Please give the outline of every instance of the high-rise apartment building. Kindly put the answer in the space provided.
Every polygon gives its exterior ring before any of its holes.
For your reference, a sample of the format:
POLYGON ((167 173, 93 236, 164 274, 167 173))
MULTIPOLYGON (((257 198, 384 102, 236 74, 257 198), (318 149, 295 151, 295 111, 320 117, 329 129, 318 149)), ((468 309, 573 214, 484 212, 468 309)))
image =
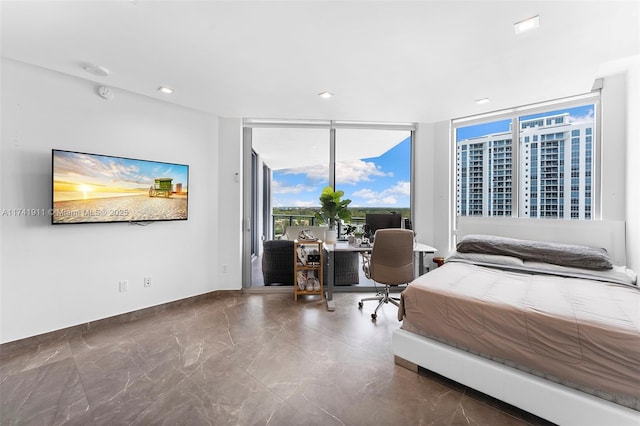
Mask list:
POLYGON ((518 177, 514 177, 512 132, 494 133, 475 138, 462 140, 457 143, 457 215, 498 216, 512 216, 514 205, 512 179, 518 179, 519 188, 518 216, 533 218, 559 218, 592 219, 593 121, 571 121, 569 112, 519 121, 519 158, 518 177))
POLYGON ((458 215, 511 216, 512 209, 512 142, 511 132, 504 132, 466 140, 459 142, 457 148, 457 184, 458 188, 457 207, 458 215))

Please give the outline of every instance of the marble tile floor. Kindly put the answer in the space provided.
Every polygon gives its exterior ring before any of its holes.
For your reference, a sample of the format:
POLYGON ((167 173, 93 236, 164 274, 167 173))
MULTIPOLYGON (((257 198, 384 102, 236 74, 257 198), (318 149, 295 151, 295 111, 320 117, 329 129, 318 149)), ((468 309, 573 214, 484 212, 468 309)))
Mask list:
POLYGON ((384 305, 375 323, 369 319, 376 303, 367 303, 361 311, 356 303, 363 294, 341 293, 335 295, 336 311, 328 312, 323 301, 316 296, 305 296, 295 304, 292 294, 231 294, 170 308, 151 316, 129 322, 57 334, 30 347, 0 352, 0 425, 419 425, 514 425, 547 424, 545 421, 428 372, 414 373, 394 364, 390 343, 392 331, 400 326, 394 305, 384 305))

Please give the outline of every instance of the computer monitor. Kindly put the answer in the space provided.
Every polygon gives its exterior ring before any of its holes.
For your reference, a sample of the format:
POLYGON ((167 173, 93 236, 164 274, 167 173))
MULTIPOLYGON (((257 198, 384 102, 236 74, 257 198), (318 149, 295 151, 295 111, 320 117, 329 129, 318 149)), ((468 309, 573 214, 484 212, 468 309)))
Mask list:
POLYGON ((370 238, 371 240, 375 236, 375 232, 379 229, 392 228, 401 228, 402 216, 398 214, 367 213, 365 217, 365 222, 371 235, 370 238))

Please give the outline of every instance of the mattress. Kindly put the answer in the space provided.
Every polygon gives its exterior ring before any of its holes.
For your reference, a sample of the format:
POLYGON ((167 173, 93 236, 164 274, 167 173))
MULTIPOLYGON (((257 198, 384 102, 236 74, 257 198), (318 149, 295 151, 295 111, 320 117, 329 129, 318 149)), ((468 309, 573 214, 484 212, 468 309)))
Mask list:
POLYGON ((507 364, 635 409, 640 411, 640 290, 630 282, 609 282, 597 276, 592 279, 559 274, 557 269, 551 273, 542 272, 545 266, 535 263, 536 272, 517 270, 520 266, 515 262, 506 269, 452 261, 416 279, 402 292, 399 319, 403 320, 403 329, 420 334, 507 364))

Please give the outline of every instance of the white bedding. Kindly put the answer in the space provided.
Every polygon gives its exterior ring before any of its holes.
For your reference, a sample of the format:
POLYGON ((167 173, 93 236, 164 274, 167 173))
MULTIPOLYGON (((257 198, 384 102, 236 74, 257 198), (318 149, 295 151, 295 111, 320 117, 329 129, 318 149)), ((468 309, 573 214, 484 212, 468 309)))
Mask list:
POLYGON ((470 260, 450 260, 440 267, 414 280, 402 293, 399 317, 403 319, 403 329, 447 343, 495 359, 500 359, 559 382, 636 409, 640 409, 640 298, 640 289, 627 279, 623 283, 605 282, 599 280, 562 276, 559 272, 549 273, 516 272, 513 263, 505 269, 474 265, 470 260))
MULTIPOLYGON (((394 332, 393 350, 397 357, 438 373, 558 424, 599 426, 605 424, 640 425, 640 378, 632 379, 629 385, 632 396, 619 400, 614 394, 593 396, 597 391, 563 381, 557 376, 541 374, 542 380, 533 372, 520 365, 501 364, 509 357, 486 357, 486 352, 481 349, 469 352, 469 346, 464 344, 457 345, 447 338, 434 338, 440 330, 421 330, 419 323, 415 326, 406 317, 402 328, 394 332)), ((621 221, 608 221, 602 220, 584 221, 534 220, 518 218, 464 216, 457 218, 456 235, 458 239, 470 234, 497 235, 514 238, 535 239, 605 248, 613 265, 626 263, 625 240, 625 223, 621 221)), ((628 376, 640 374, 640 332, 638 328, 640 302, 637 298, 622 296, 622 303, 631 308, 630 317, 635 318, 627 326, 634 330, 633 337, 638 343, 627 351, 628 362, 635 365, 628 376)), ((631 291, 633 296, 639 294, 635 273, 624 267, 615 266, 610 273, 590 278, 599 281, 613 281, 617 283, 595 286, 631 291)), ((526 266, 522 260, 508 256, 490 256, 474 253, 468 257, 455 259, 460 264, 475 263, 507 269, 526 266)), ((570 271, 530 263, 528 273, 535 274, 569 273, 570 271)), ((423 313, 438 311, 437 315, 442 315, 443 302, 426 295, 428 304, 419 308, 423 313)), ((430 319, 426 323, 439 329, 450 329, 455 337, 460 334, 460 328, 453 327, 441 318, 430 319)), ((499 348, 508 348, 514 340, 497 343, 499 348)), ((419 278, 429 277, 445 265, 419 278)), ((455 266, 453 252, 450 266, 455 266)), ((558 376, 563 376, 564 370, 560 368, 558 376)), ((583 272, 571 271, 579 277, 583 272)), ((498 324, 509 325, 509 321, 503 321, 498 324)), ((593 304, 597 307, 599 301, 594 299, 593 304)), ((559 279, 570 281, 574 278, 559 279)), ((480 343, 485 341, 479 336, 480 343)))
POLYGON ((613 265, 612 269, 602 270, 589 270, 545 263, 529 261, 509 256, 484 254, 480 253, 461 253, 454 250, 446 259, 447 262, 459 262, 506 269, 512 269, 534 273, 555 275, 560 276, 589 279, 628 285, 637 285, 637 276, 634 271, 624 266, 617 265, 613 265))

